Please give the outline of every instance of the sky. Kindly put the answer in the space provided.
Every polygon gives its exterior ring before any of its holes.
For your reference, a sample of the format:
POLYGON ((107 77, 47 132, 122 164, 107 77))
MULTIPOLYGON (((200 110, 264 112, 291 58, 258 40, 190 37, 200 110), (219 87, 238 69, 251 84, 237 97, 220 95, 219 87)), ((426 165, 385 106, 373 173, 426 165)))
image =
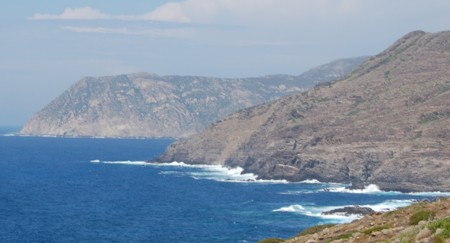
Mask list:
POLYGON ((162 75, 194 75, 224 77, 252 77, 270 74, 289 74, 298 75, 311 68, 341 58, 374 55, 382 51, 399 38, 413 30, 423 30, 427 32, 450 30, 450 1, 446 0, 191 0, 173 1, 151 0, 41 0, 37 1, 21 0, 0 0, 0 126, 14 125, 23 126, 29 118, 80 79, 87 76, 104 76, 138 72, 147 72, 162 75))

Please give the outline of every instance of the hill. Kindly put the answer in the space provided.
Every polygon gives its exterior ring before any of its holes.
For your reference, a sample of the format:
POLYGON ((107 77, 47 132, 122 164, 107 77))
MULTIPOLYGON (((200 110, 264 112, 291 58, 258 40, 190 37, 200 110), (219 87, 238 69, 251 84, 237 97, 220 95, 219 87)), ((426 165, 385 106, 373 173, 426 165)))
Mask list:
POLYGON ((289 96, 269 103, 242 110, 210 126, 201 133, 175 142, 158 161, 182 161, 188 163, 218 164, 231 167, 240 166, 247 173, 254 173, 265 179, 286 179, 292 181, 315 179, 325 182, 351 183, 355 187, 363 187, 368 184, 376 184, 383 190, 414 191, 450 191, 450 31, 435 33, 416 31, 404 36, 383 52, 369 59, 344 79, 318 85, 306 92, 289 96))
POLYGON ((155 74, 141 73, 96 78, 92 77, 83 78, 31 118, 20 132, 24 135, 42 135, 76 137, 181 137, 196 133, 212 123, 238 110, 273 100, 279 97, 302 91, 311 86, 313 82, 327 81, 345 75, 368 57, 361 57, 338 60, 320 67, 321 73, 305 73, 308 77, 288 75, 272 75, 256 78, 230 79, 194 76, 159 76, 155 74))

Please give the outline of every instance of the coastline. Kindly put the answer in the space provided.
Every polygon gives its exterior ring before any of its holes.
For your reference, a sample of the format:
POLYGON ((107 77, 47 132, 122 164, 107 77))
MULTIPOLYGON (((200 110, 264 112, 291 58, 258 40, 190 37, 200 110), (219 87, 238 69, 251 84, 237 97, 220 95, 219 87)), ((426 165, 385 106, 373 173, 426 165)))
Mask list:
POLYGON ((290 238, 285 240, 277 238, 270 238, 259 241, 259 243, 280 242, 290 243, 311 242, 449 242, 450 232, 450 198, 436 198, 431 201, 423 201, 395 210, 383 213, 375 212, 367 215, 350 223, 317 225, 309 228, 290 238))

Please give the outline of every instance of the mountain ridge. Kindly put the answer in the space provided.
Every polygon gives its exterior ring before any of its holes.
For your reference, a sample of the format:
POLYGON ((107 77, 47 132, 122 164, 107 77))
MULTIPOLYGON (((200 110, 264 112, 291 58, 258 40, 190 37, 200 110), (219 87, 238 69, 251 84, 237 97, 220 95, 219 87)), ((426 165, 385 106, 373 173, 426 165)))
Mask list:
POLYGON ((21 135, 43 135, 73 137, 183 137, 198 132, 208 125, 227 115, 240 109, 263 103, 290 94, 304 90, 314 83, 345 75, 368 57, 357 57, 338 60, 319 67, 324 72, 312 74, 305 73, 308 77, 289 75, 271 75, 255 78, 218 78, 212 77, 169 75, 161 76, 150 73, 138 73, 99 77, 85 77, 76 83, 31 118, 21 131, 21 135))
POLYGON ((450 191, 450 111, 450 62, 450 31, 435 33, 426 33, 422 31, 414 31, 401 38, 383 52, 367 60, 345 78, 318 85, 306 92, 292 95, 272 102, 237 112, 205 129, 202 133, 176 141, 157 161, 182 161, 186 163, 197 163, 218 164, 231 167, 238 166, 244 168, 244 172, 254 173, 265 179, 286 179, 292 181, 315 179, 325 182, 353 183, 354 188, 376 183, 382 190, 413 191, 450 191))

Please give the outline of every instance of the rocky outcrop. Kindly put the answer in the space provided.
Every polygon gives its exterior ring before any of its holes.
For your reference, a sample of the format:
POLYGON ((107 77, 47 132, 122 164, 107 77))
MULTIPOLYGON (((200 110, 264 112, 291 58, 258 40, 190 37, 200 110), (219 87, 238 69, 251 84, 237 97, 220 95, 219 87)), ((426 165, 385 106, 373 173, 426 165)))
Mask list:
POLYGON ((312 86, 314 82, 328 81, 346 74, 363 61, 367 57, 338 60, 317 68, 324 71, 320 73, 311 71, 299 76, 285 75, 272 75, 256 78, 235 79, 189 76, 159 76, 155 74, 141 73, 96 78, 88 77, 81 80, 32 117, 22 130, 20 134, 29 135, 45 135, 75 137, 85 136, 90 137, 182 137, 198 132, 210 124, 238 110, 273 100, 279 97, 302 91, 312 86))
POLYGON ((289 96, 272 102, 239 111, 209 126, 204 132, 175 142, 158 160, 163 161, 182 161, 188 163, 201 163, 243 167, 245 172, 254 173, 265 179, 284 179, 295 181, 314 179, 321 181, 351 183, 360 187, 369 184, 376 184, 383 190, 414 191, 450 191, 450 32, 430 33, 415 31, 404 36, 385 51, 363 63, 359 68, 343 79, 318 85, 306 92, 289 96))
POLYGON ((324 215, 343 215, 347 216, 354 215, 365 215, 374 213, 376 212, 372 209, 368 207, 361 207, 357 205, 354 206, 339 208, 323 212, 321 213, 324 215))

